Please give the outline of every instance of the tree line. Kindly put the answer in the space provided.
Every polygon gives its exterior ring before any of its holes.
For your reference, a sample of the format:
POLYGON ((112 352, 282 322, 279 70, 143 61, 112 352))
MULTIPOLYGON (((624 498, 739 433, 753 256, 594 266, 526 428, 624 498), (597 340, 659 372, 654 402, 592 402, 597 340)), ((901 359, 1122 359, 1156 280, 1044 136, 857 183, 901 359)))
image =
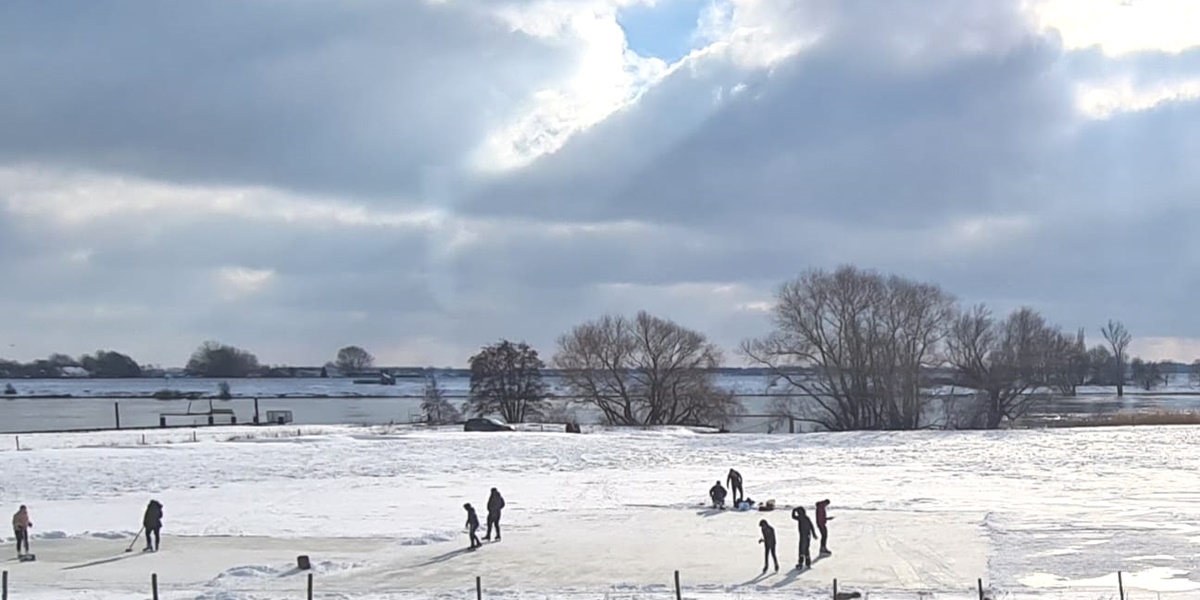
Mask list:
MULTIPOLYGON (((780 419, 799 420, 830 431, 942 428, 996 428, 1025 416, 1036 402, 1051 395, 1073 395, 1083 385, 1115 386, 1120 397, 1130 381, 1148 390, 1167 382, 1165 365, 1128 356, 1132 335, 1121 321, 1110 320, 1097 329, 1101 340, 1089 347, 1085 330, 1065 331, 1028 306, 999 316, 985 305, 961 307, 952 295, 935 285, 845 265, 833 271, 813 269, 779 287, 771 313, 772 332, 740 344, 739 353, 753 365, 767 369, 772 387, 783 390, 769 410, 780 419), (936 393, 949 385, 961 393, 950 395, 936 393)), ((713 369, 722 366, 724 353, 701 333, 643 311, 632 318, 609 315, 579 325, 559 337, 548 364, 527 343, 504 340, 484 347, 470 359, 470 395, 460 410, 476 415, 498 415, 513 423, 544 418, 553 408, 542 372, 548 365, 558 370, 568 403, 592 408, 609 424, 635 426, 674 425, 727 425, 745 411, 733 393, 718 387, 713 369)), ((431 423, 459 419, 459 407, 451 406, 433 381, 427 387, 424 408, 431 423)), ((1193 364, 1192 376, 1200 379, 1200 359, 1193 364)))
MULTIPOLYGON (((964 306, 938 285, 844 265, 834 270, 813 269, 778 287, 770 313, 772 328, 768 335, 744 341, 736 351, 745 361, 768 372, 772 389, 780 390, 769 411, 778 418, 804 422, 829 431, 946 428, 994 428, 1023 417, 1047 395, 1072 395, 1083 385, 1115 386, 1119 397, 1129 382, 1149 390, 1167 381, 1166 365, 1129 356, 1132 333, 1117 319, 1098 326, 1099 340, 1089 347, 1086 330, 1066 331, 1028 306, 1000 316, 985 305, 964 306), (947 386, 967 392, 949 396, 936 391, 947 386)), ((467 414, 500 416, 513 423, 566 416, 572 406, 589 407, 610 424, 629 426, 686 425, 727 425, 746 412, 736 395, 718 386, 716 369, 724 365, 726 354, 702 333, 642 311, 634 316, 607 315, 578 325, 558 337, 548 363, 528 343, 503 340, 484 347, 470 359, 470 393, 464 405, 452 406, 433 380, 427 384, 424 408, 429 422, 451 422, 467 414), (556 368, 567 403, 552 403, 543 371, 556 368)), ((101 350, 78 360, 59 354, 25 365, 0 361, 0 376, 46 376, 67 366, 78 366, 96 377, 137 377, 145 370, 125 354, 101 350)), ((184 369, 194 376, 232 378, 261 374, 266 370, 252 352, 210 341, 195 350, 184 369)), ((326 366, 350 373, 374 367, 374 356, 359 346, 346 346, 326 366)), ((1192 365, 1192 377, 1200 380, 1200 359, 1192 365)))
MULTIPOLYGON (((113 350, 100 350, 94 353, 77 358, 58 353, 26 363, 0 358, 0 378, 15 379, 48 379, 68 377, 113 378, 138 378, 161 373, 161 368, 140 364, 128 355, 113 350)), ((184 368, 186 374, 197 377, 224 378, 281 375, 296 369, 285 367, 271 367, 262 364, 254 353, 237 347, 213 341, 205 341, 191 354, 184 368)), ((343 373, 353 373, 374 368, 375 358, 360 346, 345 346, 338 351, 335 359, 326 363, 320 370, 324 377, 331 368, 343 373)))

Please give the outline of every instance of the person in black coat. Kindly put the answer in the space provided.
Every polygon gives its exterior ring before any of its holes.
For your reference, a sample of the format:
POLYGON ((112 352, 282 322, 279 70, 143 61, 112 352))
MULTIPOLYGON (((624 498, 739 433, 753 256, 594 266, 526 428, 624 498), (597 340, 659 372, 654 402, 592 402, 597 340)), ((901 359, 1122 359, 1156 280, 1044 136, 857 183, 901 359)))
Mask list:
POLYGON ((775 531, 771 525, 765 520, 760 520, 759 524, 762 536, 758 542, 764 545, 764 562, 763 573, 767 572, 770 558, 774 560, 775 571, 779 572, 779 566, 776 551, 776 538, 775 531))
POLYGON ((709 494, 713 504, 714 509, 719 508, 724 509, 725 500, 727 493, 724 487, 722 487, 721 482, 717 481, 714 486, 710 489, 709 494))
POLYGON ((476 534, 480 524, 475 510, 470 503, 465 503, 463 506, 467 513, 466 527, 468 528, 470 541, 470 545, 469 549, 473 550, 483 545, 476 534))
POLYGON ((143 526, 145 530, 146 540, 146 547, 143 551, 158 551, 160 543, 160 531, 162 527, 163 509, 162 504, 157 501, 152 499, 148 504, 143 517, 143 526))
POLYGON ((732 497, 733 506, 737 507, 739 502, 745 499, 745 495, 743 487, 743 480, 741 474, 736 470, 731 468, 728 473, 726 482, 729 487, 729 491, 732 497))
POLYGON ((506 506, 503 498, 496 488, 491 488, 491 493, 487 505, 487 531, 484 540, 491 540, 493 526, 495 527, 496 535, 496 541, 500 541, 501 537, 500 522, 502 509, 506 506))
POLYGON ((798 522, 799 534, 799 557, 796 567, 799 568, 811 567, 811 554, 810 550, 812 537, 814 532, 814 525, 807 515, 804 507, 797 507, 792 512, 792 518, 798 522))

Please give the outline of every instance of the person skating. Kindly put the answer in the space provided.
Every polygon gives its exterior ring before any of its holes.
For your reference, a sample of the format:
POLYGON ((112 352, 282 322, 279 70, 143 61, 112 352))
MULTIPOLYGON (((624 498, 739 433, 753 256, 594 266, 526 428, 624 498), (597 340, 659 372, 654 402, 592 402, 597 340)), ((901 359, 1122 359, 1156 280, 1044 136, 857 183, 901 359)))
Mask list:
POLYGON ((27 506, 21 505, 18 510, 13 516, 12 523, 16 540, 17 552, 17 556, 21 557, 29 553, 29 530, 32 526, 29 516, 27 506))
POLYGON ((776 551, 776 537, 774 528, 765 520, 760 520, 759 524, 762 536, 759 540, 759 543, 764 545, 764 566, 762 572, 766 573, 768 569, 769 559, 774 559, 775 572, 779 572, 779 566, 776 551))
POLYGON ((799 536, 799 555, 798 562, 796 566, 797 569, 811 567, 811 555, 810 551, 811 543, 814 527, 812 522, 807 515, 804 507, 797 507, 792 512, 792 518, 798 522, 799 536))
POLYGON ((721 482, 717 481, 714 486, 710 489, 709 494, 713 504, 713 509, 724 509, 725 500, 727 493, 724 487, 722 487, 721 482))
POLYGON ((480 524, 475 510, 470 503, 465 503, 463 506, 467 513, 466 527, 468 528, 470 543, 469 549, 473 550, 483 545, 476 534, 480 524))
POLYGON ((143 526, 145 531, 146 541, 146 546, 143 551, 158 551, 160 544, 160 532, 162 527, 163 505, 156 500, 153 499, 149 501, 143 517, 143 526))
POLYGON ((827 546, 828 537, 827 528, 827 521, 834 519, 827 516, 827 509, 831 500, 825 499, 816 504, 816 526, 820 536, 820 547, 819 551, 821 555, 832 555, 827 546))
POLYGON ((491 540, 493 526, 495 527, 496 535, 496 541, 500 541, 501 537, 500 522, 502 509, 506 506, 503 498, 496 488, 491 488, 491 493, 487 505, 487 531, 484 540, 491 540))
POLYGON ((745 499, 745 494, 743 488, 743 480, 741 474, 736 470, 731 468, 728 473, 726 482, 729 487, 730 494, 732 495, 732 502, 735 509, 738 505, 738 503, 745 499))

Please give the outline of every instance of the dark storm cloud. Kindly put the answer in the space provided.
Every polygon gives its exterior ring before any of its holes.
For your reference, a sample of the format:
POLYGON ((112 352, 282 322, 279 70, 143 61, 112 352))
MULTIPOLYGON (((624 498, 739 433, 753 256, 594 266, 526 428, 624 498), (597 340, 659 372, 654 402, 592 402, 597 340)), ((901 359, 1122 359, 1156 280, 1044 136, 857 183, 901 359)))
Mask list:
POLYGON ((48 351, 104 342, 180 364, 199 341, 210 338, 247 346, 268 361, 321 362, 343 344, 406 350, 459 364, 478 346, 502 337, 528 340, 549 355, 556 335, 585 319, 646 308, 711 334, 728 349, 767 326, 763 315, 742 305, 766 300, 777 284, 811 267, 854 263, 939 283, 966 302, 986 301, 1002 310, 1029 303, 1064 325, 1095 327, 1111 316, 1125 319, 1138 336, 1200 336, 1200 320, 1190 317, 1200 280, 1189 272, 1200 256, 1193 234, 1200 222, 1200 174, 1190 164, 1200 152, 1200 102, 1177 102, 1090 122, 1074 111, 1076 83, 1132 73, 1135 84, 1200 76, 1197 53, 1101 58, 1095 51, 1064 52, 1054 35, 1037 35, 1012 7, 994 1, 897 2, 895 11, 878 11, 878 2, 789 2, 772 18, 781 28, 816 22, 821 43, 769 69, 745 69, 721 49, 693 58, 627 108, 575 136, 560 150, 520 170, 466 181, 452 167, 542 79, 553 79, 567 61, 559 52, 463 13, 462 3, 188 4, 168 9, 141 3, 96 4, 55 22, 55 3, 9 3, 0 9, 0 75, 21 85, 0 87, 0 160, 73 165, 172 182, 207 182, 324 191, 349 202, 416 194, 434 171, 479 191, 456 204, 466 222, 404 227, 185 209, 127 213, 74 226, 46 226, 53 217, 5 215, 0 224, 0 279, 22 282, 6 295, 4 310, 22 317, 11 333, 48 351), (271 272, 259 290, 219 281, 222 267, 271 272))
POLYGON ((953 55, 923 69, 891 69, 888 54, 871 54, 856 45, 863 36, 856 30, 836 38, 776 68, 769 76, 752 76, 745 92, 729 92, 745 80, 728 70, 702 68, 699 73, 682 68, 625 114, 614 116, 592 132, 592 138, 622 141, 610 153, 586 135, 496 190, 488 190, 467 209, 493 214, 522 211, 550 218, 634 218, 702 227, 752 224, 756 216, 855 219, 864 224, 916 225, 927 222, 930 213, 1009 209, 1034 201, 1016 192, 1050 157, 1058 124, 1073 118, 1068 81, 1053 71, 1062 52, 1053 39, 1030 36, 988 53, 953 55), (677 135, 662 135, 677 122, 655 123, 664 114, 682 114, 691 127, 677 135), (626 148, 645 156, 649 147, 659 152, 635 164, 619 156, 626 148), (728 99, 705 113, 716 89, 723 89, 728 99))
POLYGON ((474 4, 414 2, 275 2, 270 0, 194 2, 13 0, 0 7, 0 160, 68 165, 135 174, 176 182, 243 183, 377 197, 395 202, 420 192, 429 169, 455 168, 482 135, 524 101, 530 88, 559 74, 572 57, 567 49, 550 47, 486 16, 474 4))

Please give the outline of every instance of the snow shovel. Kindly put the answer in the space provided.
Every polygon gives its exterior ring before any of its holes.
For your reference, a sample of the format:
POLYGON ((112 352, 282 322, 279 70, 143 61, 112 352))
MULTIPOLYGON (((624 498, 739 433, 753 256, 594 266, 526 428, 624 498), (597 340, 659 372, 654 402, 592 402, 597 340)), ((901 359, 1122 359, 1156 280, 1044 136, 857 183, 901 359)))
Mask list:
POLYGON ((136 543, 140 536, 144 530, 144 525, 135 536, 135 537, 131 542, 129 546, 123 551, 127 553, 132 552, 133 547, 136 543))

